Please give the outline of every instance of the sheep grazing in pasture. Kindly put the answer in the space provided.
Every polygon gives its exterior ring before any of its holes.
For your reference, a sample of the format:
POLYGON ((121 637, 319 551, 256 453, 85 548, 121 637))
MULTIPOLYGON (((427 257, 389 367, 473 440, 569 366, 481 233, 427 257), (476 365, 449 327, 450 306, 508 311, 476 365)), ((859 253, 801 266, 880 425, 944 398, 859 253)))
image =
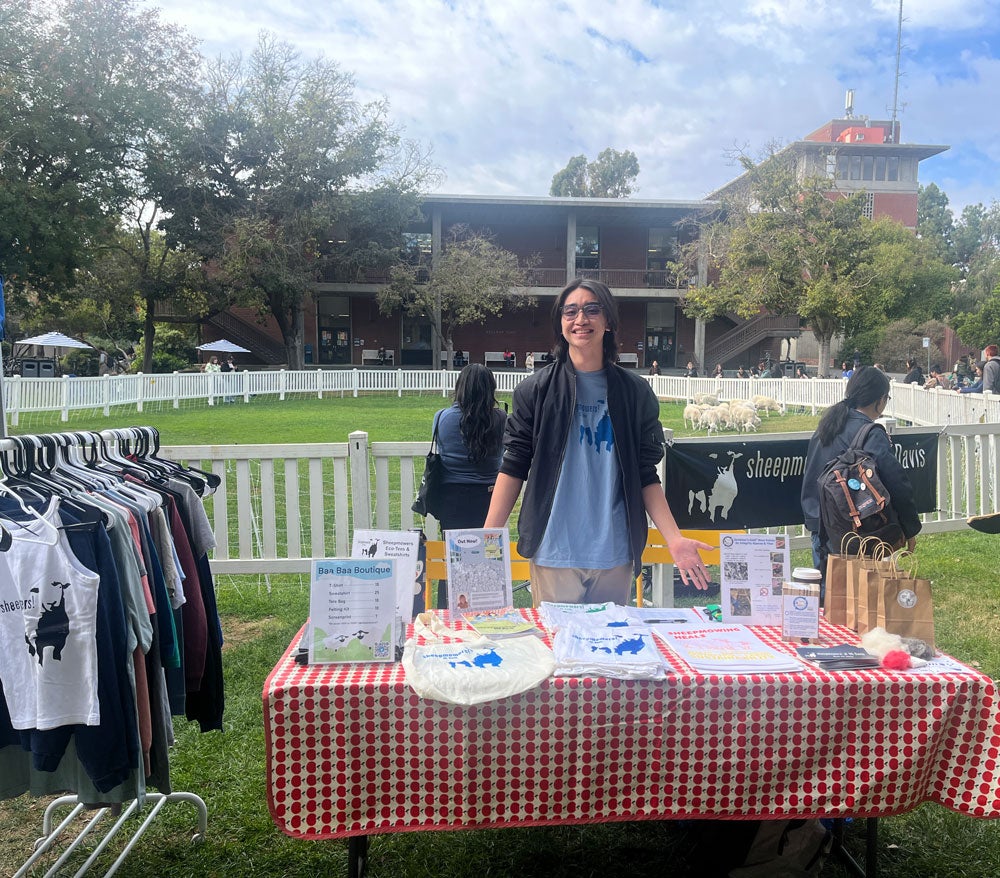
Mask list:
POLYGON ((690 421, 690 429, 695 429, 701 417, 704 407, 696 404, 689 404, 684 407, 683 418, 686 427, 690 421))

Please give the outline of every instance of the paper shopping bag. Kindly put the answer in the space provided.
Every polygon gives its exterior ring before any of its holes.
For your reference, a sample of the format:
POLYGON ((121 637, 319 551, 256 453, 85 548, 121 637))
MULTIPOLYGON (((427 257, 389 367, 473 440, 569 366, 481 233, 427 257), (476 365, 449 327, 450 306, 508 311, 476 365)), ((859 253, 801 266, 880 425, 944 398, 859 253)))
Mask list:
POLYGON ((914 569, 908 570, 899 565, 900 553, 892 558, 893 569, 882 577, 876 621, 890 633, 919 639, 934 647, 934 629, 933 600, 930 580, 917 577, 914 569))
POLYGON ((853 533, 846 536, 842 542, 840 554, 830 554, 827 558, 824 603, 824 616, 827 622, 838 625, 848 625, 848 606, 850 602, 853 614, 853 595, 849 592, 848 569, 854 558, 851 543, 861 539, 853 533))
POLYGON ((842 555, 832 554, 828 556, 825 580, 824 617, 827 622, 837 625, 845 625, 847 621, 847 571, 848 559, 842 555))

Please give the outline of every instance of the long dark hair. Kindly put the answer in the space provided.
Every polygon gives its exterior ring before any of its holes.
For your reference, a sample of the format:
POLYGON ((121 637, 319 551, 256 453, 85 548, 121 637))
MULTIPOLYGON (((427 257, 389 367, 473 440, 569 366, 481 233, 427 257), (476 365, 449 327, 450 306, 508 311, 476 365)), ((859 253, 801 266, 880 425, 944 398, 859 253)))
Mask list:
POLYGON ((454 394, 455 401, 461 411, 460 430, 471 462, 479 462, 498 451, 502 438, 494 416, 496 384, 493 374, 482 364, 469 364, 462 369, 458 377, 454 394))
POLYGON ((605 366, 615 363, 618 358, 618 346, 616 335, 619 324, 619 317, 617 305, 608 287, 600 281, 576 278, 561 291, 554 304, 551 313, 551 322, 555 339, 553 350, 553 356, 561 362, 565 361, 568 354, 568 344, 562 333, 562 321, 561 308, 567 296, 576 289, 583 288, 593 293, 602 307, 608 330, 603 335, 603 358, 605 366))
POLYGON ((888 395, 890 386, 889 380, 882 371, 872 366, 858 368, 847 382, 845 398, 827 410, 817 428, 816 434, 821 444, 825 446, 830 444, 842 431, 846 423, 850 410, 866 407, 888 395))

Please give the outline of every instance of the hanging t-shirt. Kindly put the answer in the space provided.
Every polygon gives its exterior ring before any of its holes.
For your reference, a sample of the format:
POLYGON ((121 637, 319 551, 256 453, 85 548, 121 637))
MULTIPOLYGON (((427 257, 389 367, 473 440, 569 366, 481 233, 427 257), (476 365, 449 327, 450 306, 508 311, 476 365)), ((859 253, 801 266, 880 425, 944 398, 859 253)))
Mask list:
POLYGON ((550 516, 534 560, 540 566, 609 569, 632 561, 621 476, 613 430, 607 404, 607 378, 604 369, 596 372, 577 372, 575 409, 550 516))
MULTIPOLYGON (((51 729, 76 724, 95 726, 100 724, 97 678, 96 620, 99 576, 81 565, 67 544, 65 531, 61 530, 57 498, 53 499, 43 516, 47 523, 8 524, 13 540, 6 557, 23 613, 21 650, 27 652, 34 680, 30 689, 16 695, 35 699, 35 720, 28 725, 19 725, 11 708, 11 719, 15 728, 51 729), (54 546, 44 543, 48 538, 56 539, 54 546)), ((28 706, 26 702, 16 709, 27 720, 28 706)), ((11 696, 5 680, 4 688, 10 702, 11 696)))
POLYGON ((5 697, 12 727, 16 729, 33 729, 36 719, 36 705, 37 699, 34 660, 29 653, 25 639, 25 623, 24 612, 29 602, 20 593, 7 560, 7 553, 0 554, 0 655, 4 656, 0 664, 0 681, 5 697))

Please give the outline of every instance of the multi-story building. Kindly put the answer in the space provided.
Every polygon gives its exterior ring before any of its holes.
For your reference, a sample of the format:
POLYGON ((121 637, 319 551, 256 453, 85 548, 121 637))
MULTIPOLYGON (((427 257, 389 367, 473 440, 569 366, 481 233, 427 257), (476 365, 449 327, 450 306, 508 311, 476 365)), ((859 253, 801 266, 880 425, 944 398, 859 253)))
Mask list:
MULTIPOLYGON (((691 359, 700 370, 709 370, 719 361, 726 369, 797 353, 791 341, 800 335, 799 318, 762 315, 749 321, 727 314, 706 325, 684 315, 679 304, 689 284, 706 282, 704 275, 680 279, 667 265, 677 260, 681 246, 697 235, 696 217, 747 186, 746 174, 717 189, 703 201, 449 195, 426 195, 423 200, 424 221, 408 230, 404 251, 431 272, 453 225, 488 233, 497 245, 516 254, 531 270, 527 294, 538 304, 456 329, 453 345, 472 361, 484 362, 485 352, 512 350, 521 364, 525 352, 548 350, 553 342, 549 314, 554 298, 570 278, 587 277, 607 282, 621 305, 620 350, 643 369, 656 359, 662 368, 682 367, 691 359)), ((817 177, 830 180, 830 198, 864 190, 869 217, 890 216, 911 229, 917 226, 918 164, 948 147, 899 143, 899 123, 856 118, 849 112, 781 150, 770 161, 794 162, 799 179, 817 177)), ((383 348, 393 351, 396 367, 435 367, 430 320, 380 312, 376 293, 389 280, 386 273, 370 272, 359 282, 346 283, 331 275, 316 286, 314 310, 307 311, 305 323, 306 363, 316 367, 364 366, 363 352, 383 348)), ((233 311, 214 318, 218 332, 244 344, 265 361, 281 362, 284 354, 276 328, 260 328, 255 314, 233 311)), ((809 356, 800 346, 798 356, 809 356)))

